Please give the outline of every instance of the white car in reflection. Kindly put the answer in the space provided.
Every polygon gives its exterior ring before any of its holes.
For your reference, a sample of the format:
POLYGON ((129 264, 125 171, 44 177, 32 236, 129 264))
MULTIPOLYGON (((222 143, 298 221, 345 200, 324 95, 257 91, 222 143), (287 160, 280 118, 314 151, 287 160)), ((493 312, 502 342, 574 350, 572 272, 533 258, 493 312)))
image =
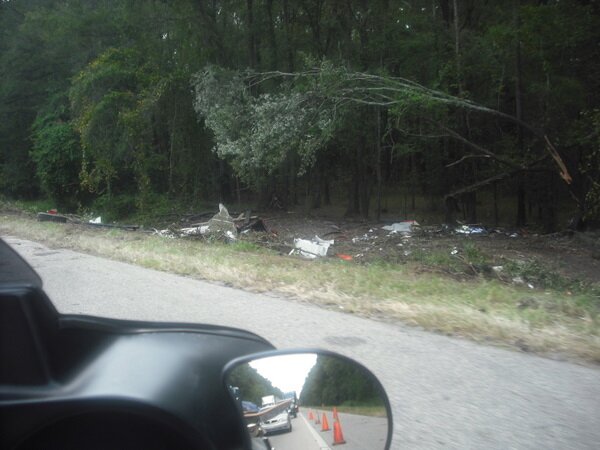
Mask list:
POLYGON ((276 432, 283 431, 292 432, 292 425, 290 417, 288 412, 285 411, 267 420, 261 421, 261 426, 265 434, 268 434, 276 432))

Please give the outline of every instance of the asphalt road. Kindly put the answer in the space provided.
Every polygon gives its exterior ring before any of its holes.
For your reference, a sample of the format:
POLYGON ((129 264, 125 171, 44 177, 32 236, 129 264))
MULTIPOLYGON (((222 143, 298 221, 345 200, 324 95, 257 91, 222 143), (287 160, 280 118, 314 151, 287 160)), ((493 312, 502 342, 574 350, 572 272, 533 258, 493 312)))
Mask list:
MULTIPOLYGON (((308 420, 308 408, 303 408, 296 419, 292 419, 293 428, 292 432, 285 432, 269 435, 270 444, 277 450, 329 450, 334 449, 334 422, 331 411, 325 412, 328 418, 329 430, 323 431, 322 421, 317 425, 314 420, 308 420)), ((338 413, 344 444, 340 449, 347 450, 384 450, 387 432, 387 419, 348 414, 338 413)), ((324 411, 318 411, 320 420, 324 411)))
MULTIPOLYGON (((338 413, 338 418, 344 443, 343 450, 361 450, 365 449, 374 450, 384 450, 387 436, 387 420, 384 418, 370 417, 356 414, 338 413)), ((310 421, 306 422, 313 430, 319 434, 329 447, 333 448, 334 436, 334 419, 331 411, 312 410, 314 413, 319 415, 319 424, 314 421, 310 421), (326 414, 329 431, 323 431, 323 414, 326 414)), ((303 413, 308 417, 307 408, 302 408, 303 413)))
POLYGON ((118 318, 212 323, 244 328, 264 336, 279 348, 294 347, 318 347, 333 350, 351 357, 369 367, 383 383, 392 403, 394 427, 393 448, 426 449, 444 448, 461 449, 597 449, 600 442, 600 368, 583 366, 477 344, 421 331, 417 329, 368 320, 272 296, 255 294, 65 250, 54 250, 33 242, 7 238, 9 242, 30 262, 43 278, 46 291, 61 312, 88 314, 118 318))

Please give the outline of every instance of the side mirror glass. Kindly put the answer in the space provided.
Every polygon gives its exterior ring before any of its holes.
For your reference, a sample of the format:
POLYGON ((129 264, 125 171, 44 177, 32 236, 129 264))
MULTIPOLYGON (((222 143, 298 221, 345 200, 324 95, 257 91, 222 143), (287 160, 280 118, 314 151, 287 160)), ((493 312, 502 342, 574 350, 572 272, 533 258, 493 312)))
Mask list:
POLYGON ((251 439, 268 437, 271 447, 278 448, 326 449, 343 443, 350 449, 389 449, 392 432, 392 422, 388 398, 380 383, 370 371, 355 361, 333 353, 318 351, 294 353, 272 352, 232 361, 225 370, 225 383, 241 410, 249 435, 251 439))

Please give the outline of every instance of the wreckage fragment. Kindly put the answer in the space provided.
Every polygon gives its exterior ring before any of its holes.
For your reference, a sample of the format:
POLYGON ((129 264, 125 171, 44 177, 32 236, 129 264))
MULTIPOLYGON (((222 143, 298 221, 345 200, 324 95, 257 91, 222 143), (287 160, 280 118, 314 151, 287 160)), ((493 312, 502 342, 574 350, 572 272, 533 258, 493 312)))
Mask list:
POLYGON ((295 239, 294 244, 295 248, 289 253, 290 255, 297 254, 307 259, 314 259, 318 257, 323 257, 327 255, 327 252, 330 246, 334 244, 334 240, 324 240, 316 236, 312 240, 300 239, 295 239))
MULTIPOLYGON (((251 231, 258 232, 269 232, 267 226, 263 220, 257 216, 251 216, 250 211, 240 214, 235 220, 231 217, 227 209, 223 204, 219 204, 219 212, 212 217, 208 222, 196 223, 190 226, 174 230, 155 230, 156 234, 163 236, 201 236, 225 239, 230 240, 236 240, 239 234, 245 234, 251 231)), ((193 215, 194 219, 201 215, 193 215)), ((202 216, 207 215, 203 212, 202 216)))
POLYGON ((219 206, 219 212, 209 220, 204 234, 208 236, 225 237, 233 240, 237 239, 238 231, 226 207, 220 203, 219 206))
POLYGON ((408 221, 404 221, 385 226, 381 228, 387 231, 390 231, 390 234, 401 233, 410 233, 414 230, 412 229, 420 224, 413 220, 408 221))
POLYGON ((487 235, 488 231, 481 225, 463 225, 458 227, 454 230, 456 234, 474 235, 487 235))

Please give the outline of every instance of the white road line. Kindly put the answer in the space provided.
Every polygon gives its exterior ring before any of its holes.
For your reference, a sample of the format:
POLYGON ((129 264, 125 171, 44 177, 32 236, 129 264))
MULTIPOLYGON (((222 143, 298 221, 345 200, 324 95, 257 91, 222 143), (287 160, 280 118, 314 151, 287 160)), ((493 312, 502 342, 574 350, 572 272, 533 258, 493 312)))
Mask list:
POLYGON ((319 446, 320 450, 331 450, 331 449, 324 440, 312 426, 304 416, 301 412, 299 416, 303 419, 314 438, 319 446))

